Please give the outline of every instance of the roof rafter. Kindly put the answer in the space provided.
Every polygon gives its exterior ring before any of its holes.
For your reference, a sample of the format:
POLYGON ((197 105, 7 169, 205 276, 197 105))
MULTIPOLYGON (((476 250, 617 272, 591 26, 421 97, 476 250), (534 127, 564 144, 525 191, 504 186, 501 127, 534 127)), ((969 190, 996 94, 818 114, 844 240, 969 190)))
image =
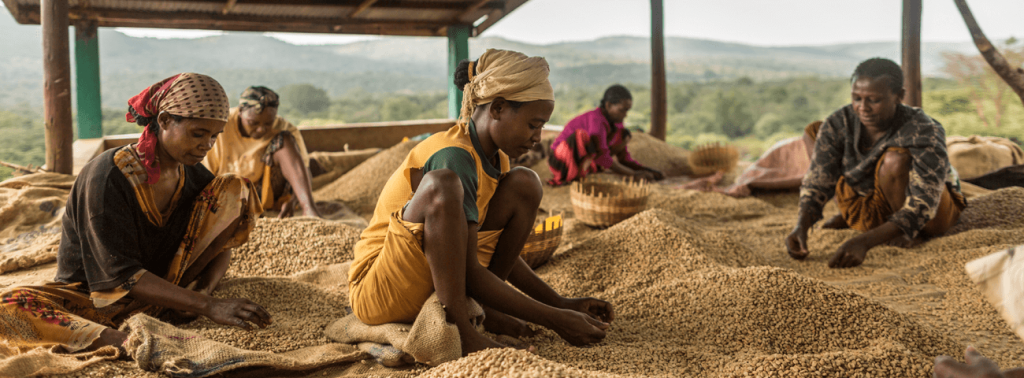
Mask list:
POLYGON ((529 0, 507 0, 502 8, 493 9, 491 12, 486 15, 486 20, 475 26, 472 36, 478 36, 488 28, 493 25, 506 15, 507 15, 529 0))
POLYGON ((361 4, 354 10, 348 15, 348 18, 355 18, 368 9, 375 3, 378 1, 376 0, 363 0, 361 4))
MULTIPOLYGON (((146 0, 111 0, 99 1, 77 0, 68 10, 70 22, 89 21, 100 27, 136 27, 266 32, 275 31, 314 33, 431 36, 445 36, 449 26, 460 25, 473 27, 472 37, 479 34, 528 0, 146 0)), ((40 24, 40 0, 2 0, 17 22, 23 24, 40 24)))

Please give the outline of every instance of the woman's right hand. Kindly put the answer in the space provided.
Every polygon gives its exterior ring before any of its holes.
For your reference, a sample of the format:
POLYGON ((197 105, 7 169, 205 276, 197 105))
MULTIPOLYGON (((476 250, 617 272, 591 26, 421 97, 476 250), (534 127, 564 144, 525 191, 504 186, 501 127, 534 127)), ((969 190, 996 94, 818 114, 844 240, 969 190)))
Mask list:
POLYGON ((786 238, 785 242, 789 255, 794 259, 801 260, 807 257, 809 254, 807 247, 807 236, 808 232, 807 229, 798 225, 786 238))
POLYGON ((558 335, 571 344, 575 346, 583 346, 600 342, 606 337, 606 331, 610 325, 580 312, 572 310, 560 310, 560 316, 556 323, 557 325, 553 329, 558 335))
POLYGON ((261 328, 265 328, 272 323, 271 315, 261 306, 247 299, 239 298, 212 298, 205 315, 213 321, 219 324, 238 327, 248 330, 253 330, 249 322, 255 324, 261 328))

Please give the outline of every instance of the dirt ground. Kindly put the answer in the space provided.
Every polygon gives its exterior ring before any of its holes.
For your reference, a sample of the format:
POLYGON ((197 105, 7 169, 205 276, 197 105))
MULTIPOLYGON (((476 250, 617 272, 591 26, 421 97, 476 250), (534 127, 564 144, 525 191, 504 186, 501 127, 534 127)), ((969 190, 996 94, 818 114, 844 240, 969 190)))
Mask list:
MULTIPOLYGON (((880 246, 870 251, 863 266, 840 270, 828 269, 826 262, 833 251, 856 230, 813 230, 808 243, 812 253, 804 262, 789 259, 782 241, 797 220, 796 192, 763 194, 743 199, 673 188, 675 183, 654 185, 647 210, 606 230, 593 229, 574 220, 567 187, 546 187, 540 217, 550 213, 566 213, 564 237, 552 260, 536 272, 563 295, 599 297, 614 303, 617 317, 605 342, 586 348, 571 347, 551 331, 538 328, 540 334, 522 341, 538 347, 538 354, 506 350, 489 350, 433 368, 387 369, 371 361, 307 372, 289 373, 246 370, 231 375, 343 377, 399 376, 532 377, 560 376, 703 377, 930 376, 934 357, 943 354, 958 356, 970 344, 1005 368, 1024 365, 1024 345, 967 279, 964 269, 965 262, 1024 242, 1024 189, 1005 189, 972 200, 959 225, 947 235, 910 249, 880 246)), ((202 319, 184 326, 213 339, 247 348, 280 351, 329 342, 321 333, 327 323, 347 312, 347 290, 342 282, 320 280, 315 284, 282 278, 274 281, 247 281, 246 276, 288 276, 308 268, 348 260, 358 230, 335 222, 312 220, 264 220, 254 232, 254 244, 240 249, 221 295, 247 295, 275 312, 275 326, 251 333, 227 329, 202 319)), ((155 375, 136 369, 131 362, 102 362, 68 376, 102 377, 155 375)), ((48 279, 56 272, 54 263, 0 276, 0 288, 48 279)), ((837 212, 833 204, 825 209, 826 219, 837 212)), ((543 180, 551 174, 535 167, 543 180)))

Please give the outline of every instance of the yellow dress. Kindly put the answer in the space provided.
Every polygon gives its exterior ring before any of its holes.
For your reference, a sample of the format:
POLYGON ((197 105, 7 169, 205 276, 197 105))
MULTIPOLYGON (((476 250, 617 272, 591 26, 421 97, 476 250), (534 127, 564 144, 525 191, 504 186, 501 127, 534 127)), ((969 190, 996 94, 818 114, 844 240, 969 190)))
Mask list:
MULTIPOLYGON (((410 170, 422 168, 437 151, 451 147, 461 148, 470 154, 475 161, 477 178, 476 205, 478 212, 478 224, 483 224, 489 204, 498 186, 500 177, 509 171, 509 158, 499 150, 499 167, 491 167, 488 162, 486 168, 498 168, 498 178, 488 173, 478 151, 479 145, 472 125, 457 125, 444 132, 433 135, 416 146, 400 167, 389 179, 382 192, 369 225, 363 232, 354 252, 355 258, 349 273, 350 300, 354 314, 363 322, 371 325, 398 322, 412 322, 434 289, 431 272, 422 248, 423 224, 408 222, 402 219, 403 208, 413 197, 410 170)), ((478 260, 481 265, 488 266, 501 231, 502 230, 478 232, 478 260)))

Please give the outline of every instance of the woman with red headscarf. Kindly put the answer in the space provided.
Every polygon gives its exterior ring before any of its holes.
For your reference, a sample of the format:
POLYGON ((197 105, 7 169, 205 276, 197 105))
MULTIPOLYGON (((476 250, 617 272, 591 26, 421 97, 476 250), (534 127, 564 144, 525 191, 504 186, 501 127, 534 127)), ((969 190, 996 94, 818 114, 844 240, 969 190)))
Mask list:
POLYGON ((37 347, 62 346, 68 353, 110 345, 120 347, 128 335, 115 329, 127 318, 140 312, 156 316, 167 308, 185 316, 203 315, 218 323, 250 329, 249 321, 263 328, 272 321, 264 308, 246 299, 211 297, 230 262, 230 248, 245 243, 262 208, 250 182, 233 174, 215 177, 200 164, 224 127, 228 114, 228 100, 220 84, 208 76, 185 72, 152 85, 130 100, 127 120, 146 127, 137 143, 106 151, 89 162, 80 173, 70 193, 62 223, 62 236, 58 252, 58 271, 53 283, 0 290, 0 343, 24 352, 37 347))

